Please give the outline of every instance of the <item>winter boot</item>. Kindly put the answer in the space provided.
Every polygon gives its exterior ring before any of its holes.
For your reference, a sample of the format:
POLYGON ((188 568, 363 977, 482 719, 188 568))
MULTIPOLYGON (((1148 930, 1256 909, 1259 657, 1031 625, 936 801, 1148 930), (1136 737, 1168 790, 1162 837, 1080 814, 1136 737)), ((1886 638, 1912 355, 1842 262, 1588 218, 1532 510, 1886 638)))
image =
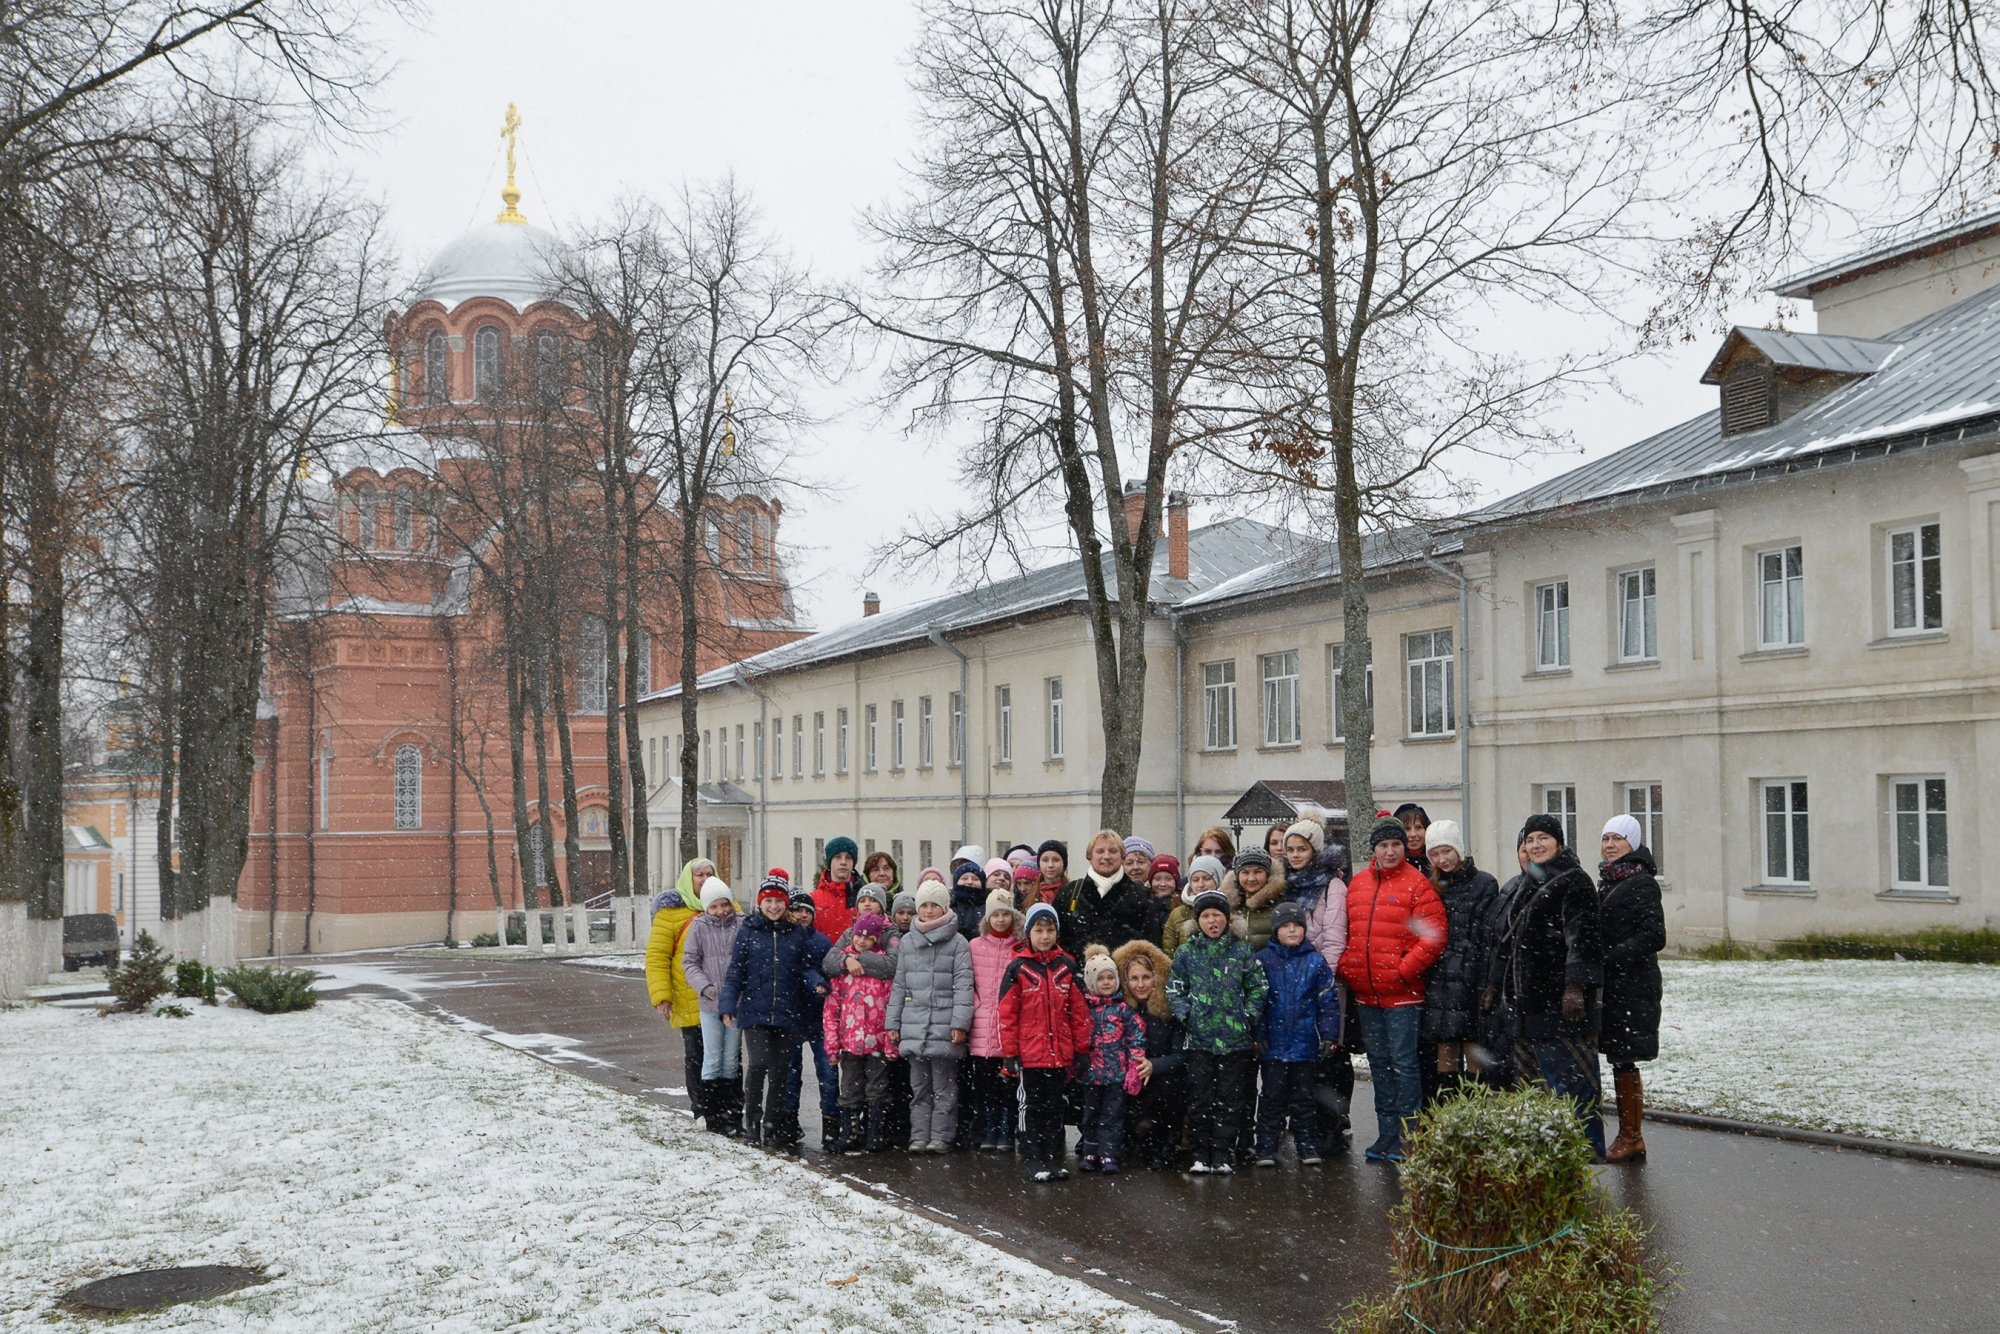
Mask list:
POLYGON ((1640 1072, 1635 1069, 1630 1071, 1613 1071, 1619 1131, 1606 1153, 1606 1160, 1613 1163, 1627 1162, 1642 1163, 1646 1160, 1646 1149, 1642 1134, 1643 1110, 1643 1090, 1640 1072))
POLYGON ((890 1142, 887 1135, 887 1108, 880 1102, 868 1104, 866 1111, 866 1140, 865 1145, 867 1153, 879 1153, 888 1148, 890 1142))
POLYGON ((823 1117, 821 1152, 836 1155, 844 1152, 847 1136, 846 1132, 847 1114, 843 1112, 836 1112, 823 1117))

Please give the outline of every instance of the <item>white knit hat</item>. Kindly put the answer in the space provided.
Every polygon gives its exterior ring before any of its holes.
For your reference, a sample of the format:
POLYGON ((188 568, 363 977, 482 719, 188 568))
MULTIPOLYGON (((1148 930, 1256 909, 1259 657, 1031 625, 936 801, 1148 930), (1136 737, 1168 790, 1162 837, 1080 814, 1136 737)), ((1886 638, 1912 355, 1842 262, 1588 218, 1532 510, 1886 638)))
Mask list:
POLYGON ((1609 818, 1600 834, 1619 834, 1634 848, 1642 847, 1644 839, 1643 830, 1638 820, 1632 815, 1622 813, 1609 818))
POLYGON ((1308 842, 1316 853, 1324 851, 1325 832, 1323 826, 1317 821, 1310 819, 1301 819, 1288 827, 1286 833, 1287 838, 1298 837, 1308 842))
POLYGON ((1448 819, 1441 819, 1429 825, 1426 836, 1426 847, 1433 850, 1441 847, 1449 847, 1463 855, 1462 833, 1458 822, 1448 819))
POLYGON ((1099 977, 1108 974, 1117 977, 1117 965, 1109 951, 1103 945, 1093 945, 1088 948, 1082 970, 1086 987, 1095 990, 1099 977))
POLYGON ((1203 855, 1193 859, 1189 866, 1189 877, 1198 872, 1204 872, 1210 875, 1215 882, 1214 888, 1219 888, 1224 877, 1225 870, 1220 859, 1211 855, 1203 855))
POLYGON ((705 882, 700 898, 702 910, 705 911, 716 902, 728 900, 733 901, 733 891, 719 876, 712 876, 705 882))
POLYGON ((948 911, 951 906, 951 892, 942 884, 935 881, 928 881, 917 890, 916 899, 919 910, 927 904, 933 904, 948 911))

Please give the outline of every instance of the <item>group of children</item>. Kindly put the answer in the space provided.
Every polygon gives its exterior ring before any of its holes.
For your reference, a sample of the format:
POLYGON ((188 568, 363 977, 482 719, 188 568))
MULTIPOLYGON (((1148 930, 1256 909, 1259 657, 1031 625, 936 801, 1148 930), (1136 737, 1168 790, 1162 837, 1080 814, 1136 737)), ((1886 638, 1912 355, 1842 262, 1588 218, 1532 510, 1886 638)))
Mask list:
MULTIPOLYGON (((1308 906, 1286 900, 1268 909, 1269 942, 1254 950, 1243 920, 1244 888, 1210 856, 1196 856, 1186 886, 1175 876, 1171 910, 1156 902, 1153 854, 1106 830, 1091 839, 1085 876, 1066 879, 1067 850, 1054 841, 1012 863, 965 847, 953 858, 952 879, 927 868, 913 893, 897 889, 894 862, 877 852, 858 868, 853 840, 832 839, 814 891, 796 890, 780 869, 765 876, 746 915, 708 862, 689 862, 676 887, 657 897, 646 962, 651 1002, 682 1031, 695 1110, 713 1131, 788 1150, 802 1139, 797 1112, 806 1051, 818 1072, 826 1152, 862 1154, 904 1144, 911 1153, 1017 1150, 1029 1180, 1067 1179, 1065 1123, 1078 1125, 1078 1168, 1111 1175, 1130 1163, 1167 1170, 1190 1152, 1192 1173, 1233 1173, 1246 1145, 1257 1165, 1272 1167, 1288 1130, 1301 1165, 1322 1163, 1329 1120, 1318 1097, 1323 1062, 1339 1050, 1343 1009, 1331 966, 1308 936, 1308 906), (1141 881, 1125 871, 1127 855, 1143 855, 1141 881)), ((1260 851, 1235 861, 1250 891, 1261 890, 1271 859, 1260 851)))

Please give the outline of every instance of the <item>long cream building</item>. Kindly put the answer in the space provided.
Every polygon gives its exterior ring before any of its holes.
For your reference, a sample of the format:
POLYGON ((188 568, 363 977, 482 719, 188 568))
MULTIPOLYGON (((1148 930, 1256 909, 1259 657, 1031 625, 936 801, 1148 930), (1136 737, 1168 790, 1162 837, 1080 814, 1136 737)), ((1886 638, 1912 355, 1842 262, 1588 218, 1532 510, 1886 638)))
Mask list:
MULTIPOLYGON (((1663 865, 1670 929, 1676 939, 1781 938, 1814 929, 1975 926, 2000 920, 1981 824, 2000 807, 2000 218, 1987 218, 1828 266, 1778 289, 1828 312, 1823 334, 1737 329, 1721 343, 1685 422, 1429 533, 1394 533, 1368 548, 1377 803, 1412 800, 1463 821, 1476 860, 1505 874, 1520 821, 1533 810, 1558 813, 1586 844, 1612 812, 1636 813, 1663 865)), ((772 864, 806 874, 837 833, 894 853, 908 876, 965 837, 991 848, 1054 836, 1077 842, 1094 827, 1101 756, 1093 659, 1074 562, 924 605, 872 615, 708 674, 700 682, 702 845, 742 882, 772 864)), ((1341 573, 1326 545, 1240 518, 1196 529, 1171 505, 1165 577, 1155 580, 1137 830, 1178 853, 1258 782, 1280 791, 1341 776, 1337 709, 1341 573)), ((680 732, 677 688, 643 706, 650 772, 661 773, 680 732)), ((654 865, 664 876, 677 832, 679 790, 668 781, 654 795, 654 865)))

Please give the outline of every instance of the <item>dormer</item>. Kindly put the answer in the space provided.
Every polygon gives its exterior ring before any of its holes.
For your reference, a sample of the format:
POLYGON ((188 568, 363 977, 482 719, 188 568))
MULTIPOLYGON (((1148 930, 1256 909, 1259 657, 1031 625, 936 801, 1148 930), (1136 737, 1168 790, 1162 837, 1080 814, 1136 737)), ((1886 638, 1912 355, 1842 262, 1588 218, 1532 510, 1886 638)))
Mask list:
POLYGON ((1719 386, 1721 435, 1733 436, 1775 425, 1855 379, 1875 373, 1894 352, 1898 344, 1877 340, 1739 327, 1732 330, 1702 376, 1701 383, 1719 386))

